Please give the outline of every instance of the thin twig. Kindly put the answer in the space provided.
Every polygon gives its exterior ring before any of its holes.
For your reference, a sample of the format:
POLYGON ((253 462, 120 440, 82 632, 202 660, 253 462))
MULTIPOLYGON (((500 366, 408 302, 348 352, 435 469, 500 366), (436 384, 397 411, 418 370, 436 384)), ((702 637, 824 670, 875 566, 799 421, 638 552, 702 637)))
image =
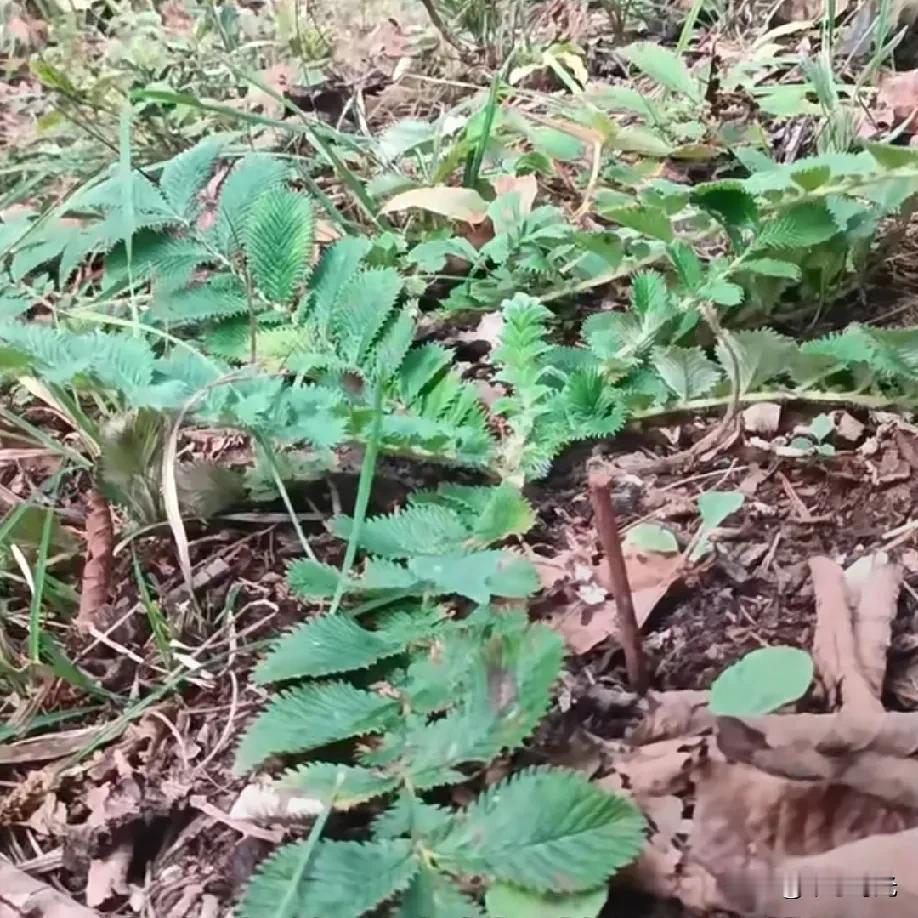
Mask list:
POLYGON ((642 695, 649 687, 649 677, 626 568, 618 528, 618 524, 610 494, 610 473, 595 467, 589 470, 588 484, 593 508, 595 525, 607 562, 612 592, 616 607, 621 642, 625 656, 627 672, 632 689, 642 695))

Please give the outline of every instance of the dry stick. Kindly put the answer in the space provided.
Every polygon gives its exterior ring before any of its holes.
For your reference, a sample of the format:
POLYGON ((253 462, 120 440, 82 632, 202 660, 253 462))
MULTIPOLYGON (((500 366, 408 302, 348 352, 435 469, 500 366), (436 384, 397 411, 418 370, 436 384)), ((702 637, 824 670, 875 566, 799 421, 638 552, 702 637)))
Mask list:
POLYGON ((607 560, 611 586, 617 613, 621 642, 625 656, 627 672, 632 689, 641 695, 648 690, 649 675, 643 650, 640 629, 637 622, 618 529, 618 523, 610 494, 610 473, 597 468, 589 469, 588 483, 597 533, 607 560))

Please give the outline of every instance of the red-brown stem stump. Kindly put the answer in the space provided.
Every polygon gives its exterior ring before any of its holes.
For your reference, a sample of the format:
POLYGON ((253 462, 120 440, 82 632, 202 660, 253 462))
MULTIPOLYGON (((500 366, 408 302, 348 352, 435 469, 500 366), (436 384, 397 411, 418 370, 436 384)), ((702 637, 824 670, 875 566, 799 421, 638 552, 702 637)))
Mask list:
POLYGON ((625 656, 627 673, 632 689, 641 695, 648 690, 649 676, 642 644, 641 632, 637 622, 618 527, 618 523, 610 493, 610 474, 600 469, 594 468, 589 470, 588 482, 596 530, 607 562, 612 593, 615 603, 621 643, 625 656))

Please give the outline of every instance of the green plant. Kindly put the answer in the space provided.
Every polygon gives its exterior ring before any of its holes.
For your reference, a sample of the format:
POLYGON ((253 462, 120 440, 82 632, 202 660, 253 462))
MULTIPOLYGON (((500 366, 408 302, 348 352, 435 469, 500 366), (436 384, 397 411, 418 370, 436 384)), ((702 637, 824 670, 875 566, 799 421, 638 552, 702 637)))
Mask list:
MULTIPOLYGON (((361 578, 348 579, 346 590, 363 598, 363 605, 314 617, 278 640, 256 672, 257 682, 287 684, 250 727, 237 751, 237 769, 247 770, 274 756, 316 752, 321 758, 290 769, 274 782, 279 791, 306 797, 333 811, 371 805, 376 812, 368 840, 287 845, 260 867, 245 896, 239 914, 253 918, 288 900, 293 916, 362 915, 399 893, 401 915, 481 915, 473 893, 482 882, 511 885, 538 895, 594 890, 640 851, 644 821, 630 801, 605 794, 571 771, 529 768, 482 792, 470 806, 456 810, 442 804, 436 789, 476 780, 487 763, 522 746, 546 712, 562 661, 561 638, 546 627, 530 623, 524 613, 493 603, 499 597, 525 597, 537 589, 536 573, 524 559, 485 546, 530 526, 533 512, 513 488, 444 487, 415 497, 404 511, 364 522, 356 541, 371 554, 361 578), (459 592, 476 605, 464 616, 436 598, 459 592), (536 794, 541 806, 527 805, 536 794)), ((304 559, 290 568, 290 587, 303 598, 329 597, 339 589, 339 572, 304 559)), ((341 536, 353 536, 354 521, 340 517, 332 527, 341 536)))

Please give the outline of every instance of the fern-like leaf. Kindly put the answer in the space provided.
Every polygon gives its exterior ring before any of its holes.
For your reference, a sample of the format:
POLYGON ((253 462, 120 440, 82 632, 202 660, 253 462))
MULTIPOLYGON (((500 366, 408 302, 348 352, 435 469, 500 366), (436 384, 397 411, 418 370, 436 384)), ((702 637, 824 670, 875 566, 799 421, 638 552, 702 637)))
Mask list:
POLYGON ((294 688, 278 695, 248 728, 237 750, 234 768, 241 773, 249 770, 272 755, 303 752, 346 739, 383 731, 391 727, 398 710, 398 702, 353 687, 343 682, 326 682, 294 688))
POLYGON ((537 891, 577 891, 593 888, 638 856, 644 841, 645 820, 632 801, 607 793, 576 772, 533 767, 491 787, 457 820, 452 830, 435 848, 435 856, 445 869, 493 877, 537 891))
POLYGON ((766 382, 787 372, 796 350, 793 341, 765 327, 759 330, 744 330, 723 333, 730 347, 721 342, 717 348, 718 361, 742 394, 753 391, 766 382), (738 363, 738 367, 734 367, 734 355, 738 363))
POLYGON ((393 268, 375 268, 361 272, 342 289, 331 317, 330 330, 337 343, 339 355, 355 367, 360 367, 371 346, 375 342, 394 308, 402 286, 401 278, 393 268))
POLYGON ((189 149, 169 160, 163 168, 160 179, 160 190, 175 214, 190 222, 198 213, 197 197, 205 187, 214 171, 215 166, 224 145, 219 140, 205 139, 189 149))
POLYGON ((256 287, 268 302, 276 304, 288 304, 308 274, 313 241, 314 215, 309 198, 285 188, 280 187, 268 191, 256 199, 247 216, 245 224, 244 239, 249 265, 256 287))
MULTIPOLYGON (((294 892, 294 908, 286 914, 291 918, 358 918, 409 885, 419 866, 410 840, 394 839, 368 843, 319 841, 294 892)), ((264 863, 253 878, 237 911, 238 918, 265 918, 277 915, 280 903, 288 900, 291 884, 295 883, 308 854, 309 841, 286 845, 264 863)))
MULTIPOLYGON (((359 546, 372 553, 389 558, 406 558, 414 556, 444 554, 462 550, 469 537, 470 533, 453 511, 445 507, 433 505, 420 505, 410 507, 386 516, 375 517, 365 520, 360 532, 359 546)), ((333 522, 332 531, 341 538, 349 540, 353 527, 353 519, 339 515, 333 522)))
POLYGON ((288 169, 283 161, 266 153, 249 153, 239 161, 224 181, 219 198, 215 231, 217 243, 225 254, 232 254, 242 245, 244 230, 249 212, 257 199, 264 193, 281 185, 286 177, 288 169))

